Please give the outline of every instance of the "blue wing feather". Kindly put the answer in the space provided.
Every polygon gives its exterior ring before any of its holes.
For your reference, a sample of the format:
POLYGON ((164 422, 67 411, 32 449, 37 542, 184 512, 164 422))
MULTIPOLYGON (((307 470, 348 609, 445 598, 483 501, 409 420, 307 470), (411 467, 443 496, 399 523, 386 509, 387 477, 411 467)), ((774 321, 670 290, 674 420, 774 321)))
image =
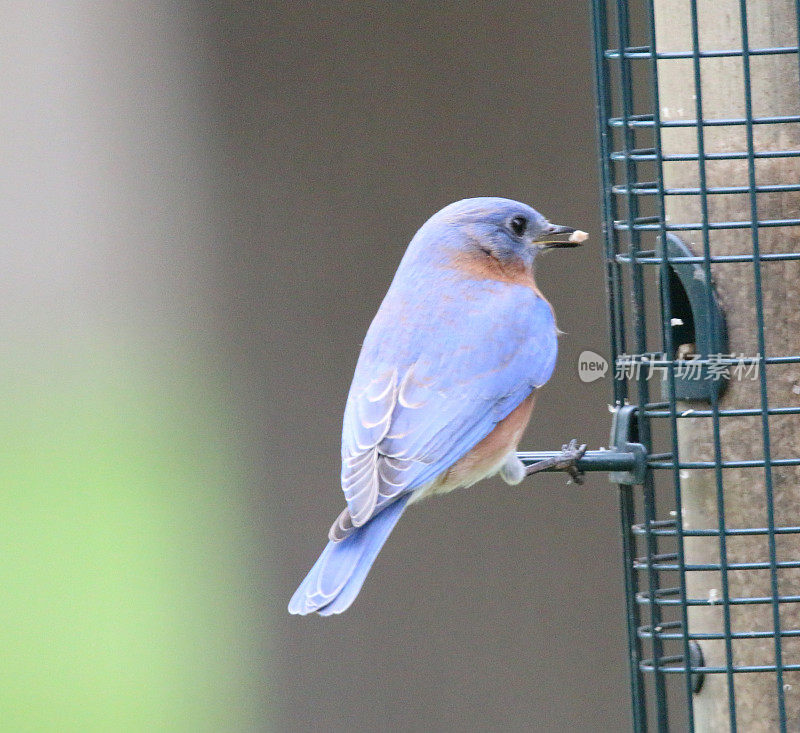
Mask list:
POLYGON ((410 305, 407 293, 390 290, 365 339, 344 415, 342 450, 342 484, 354 525, 360 526, 386 504, 436 478, 491 432, 495 425, 517 407, 533 389, 547 382, 554 368, 557 350, 556 329, 550 305, 529 287, 491 281, 453 280, 422 298, 417 286, 410 305))

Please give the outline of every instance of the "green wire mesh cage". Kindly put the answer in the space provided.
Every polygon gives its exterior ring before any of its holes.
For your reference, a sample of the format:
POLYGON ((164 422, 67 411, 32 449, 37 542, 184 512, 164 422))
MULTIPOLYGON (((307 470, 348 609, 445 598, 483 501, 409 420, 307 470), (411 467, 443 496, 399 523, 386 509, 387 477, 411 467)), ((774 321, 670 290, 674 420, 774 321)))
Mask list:
POLYGON ((618 474, 630 659, 630 684, 634 730, 800 730, 800 216, 800 0, 592 0, 607 286, 618 432, 612 444, 627 440, 646 449, 646 470, 640 481, 618 474))

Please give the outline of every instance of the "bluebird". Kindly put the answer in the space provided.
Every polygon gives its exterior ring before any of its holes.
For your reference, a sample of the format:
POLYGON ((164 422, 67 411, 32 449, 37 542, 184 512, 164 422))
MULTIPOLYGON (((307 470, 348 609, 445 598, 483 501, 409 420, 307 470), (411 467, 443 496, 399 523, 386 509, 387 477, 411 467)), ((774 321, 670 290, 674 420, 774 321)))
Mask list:
MULTIPOLYGON (((358 594, 377 555, 407 506, 424 498, 467 486, 497 473, 507 482, 514 485, 538 467, 525 467, 515 453, 532 412, 536 391, 551 378, 557 355, 557 330, 553 310, 536 285, 533 268, 536 255, 544 249, 576 246, 588 236, 569 227, 553 225, 532 207, 509 199, 482 196, 454 202, 431 217, 413 237, 364 341, 346 404, 343 422, 341 483, 347 506, 330 528, 328 544, 291 599, 287 610, 294 614, 337 615, 349 607, 358 594)), ((577 449, 573 440, 557 467, 572 469, 585 447, 577 449)))

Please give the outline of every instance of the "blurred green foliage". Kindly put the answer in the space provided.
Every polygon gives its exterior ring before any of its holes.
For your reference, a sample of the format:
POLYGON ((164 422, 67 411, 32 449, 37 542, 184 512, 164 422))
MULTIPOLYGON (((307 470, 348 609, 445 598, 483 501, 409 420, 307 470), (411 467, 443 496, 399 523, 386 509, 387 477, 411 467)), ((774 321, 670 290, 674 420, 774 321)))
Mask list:
POLYGON ((198 353, 165 356, 169 348, 122 351, 117 345, 73 344, 67 347, 8 349, 1 365, 3 417, 0 429, 0 478, 3 528, 0 532, 0 639, 0 711, 2 731, 235 731, 265 728, 258 715, 267 694, 257 666, 265 645, 253 632, 261 626, 255 600, 254 553, 243 486, 243 471, 223 381, 210 375, 207 361, 198 353))

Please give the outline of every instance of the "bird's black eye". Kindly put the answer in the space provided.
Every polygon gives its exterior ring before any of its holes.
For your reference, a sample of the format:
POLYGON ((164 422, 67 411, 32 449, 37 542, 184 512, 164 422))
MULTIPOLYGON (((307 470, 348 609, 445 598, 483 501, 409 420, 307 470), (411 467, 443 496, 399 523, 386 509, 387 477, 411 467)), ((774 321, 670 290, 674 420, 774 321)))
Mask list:
POLYGON ((522 216, 516 216, 510 220, 509 225, 513 233, 517 236, 521 236, 524 234, 528 224, 528 220, 522 216))

